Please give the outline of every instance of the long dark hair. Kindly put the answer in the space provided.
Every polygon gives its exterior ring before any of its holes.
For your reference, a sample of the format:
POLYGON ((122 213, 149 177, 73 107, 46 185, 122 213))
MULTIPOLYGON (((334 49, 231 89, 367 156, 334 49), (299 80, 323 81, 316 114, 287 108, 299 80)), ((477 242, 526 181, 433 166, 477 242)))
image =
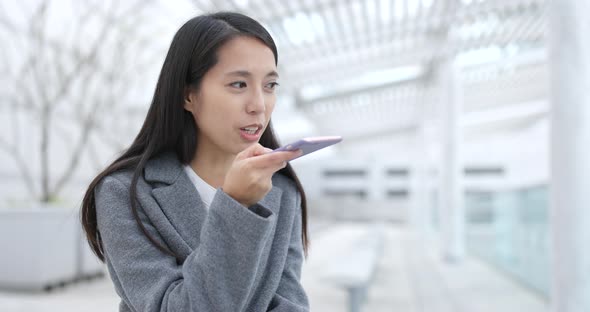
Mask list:
MULTIPOLYGON (((179 258, 172 250, 157 242, 146 230, 139 217, 136 198, 137 184, 148 160, 165 151, 173 151, 183 164, 189 163, 197 147, 197 128, 192 115, 184 109, 184 93, 187 87, 198 88, 205 73, 217 63, 217 51, 222 44, 238 36, 248 36, 259 39, 272 50, 277 65, 278 55, 276 46, 270 34, 256 21, 242 14, 230 12, 220 12, 214 14, 204 15, 193 18, 184 24, 174 36, 162 68, 146 118, 139 133, 129 148, 91 182, 86 192, 81 205, 81 220, 89 245, 100 260, 105 261, 101 237, 97 227, 97 220, 94 190, 104 177, 119 170, 130 169, 134 171, 130 188, 131 210, 139 228, 152 244, 166 254, 179 258)), ((309 244, 307 232, 307 208, 304 190, 291 165, 287 166, 278 172, 294 181, 301 196, 302 234, 303 246, 306 256, 309 244)), ((272 149, 279 147, 279 143, 273 132, 271 122, 260 138, 259 144, 272 149)))

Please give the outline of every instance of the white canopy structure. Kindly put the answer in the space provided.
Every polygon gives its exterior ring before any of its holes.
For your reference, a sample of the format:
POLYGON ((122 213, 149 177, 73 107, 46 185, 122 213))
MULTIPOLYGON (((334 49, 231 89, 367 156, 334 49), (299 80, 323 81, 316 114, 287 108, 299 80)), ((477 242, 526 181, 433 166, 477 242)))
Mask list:
MULTIPOLYGON (((194 0, 197 7, 203 11, 232 10, 241 11, 262 21, 270 30, 278 44, 280 69, 285 93, 289 94, 314 127, 313 133, 339 133, 350 140, 374 141, 377 146, 382 145, 383 136, 395 135, 419 124, 426 118, 436 116, 439 83, 432 78, 437 65, 443 58, 454 57, 461 70, 460 83, 464 92, 463 112, 475 112, 492 108, 503 108, 486 120, 486 124, 491 123, 512 126, 518 121, 540 116, 548 110, 546 105, 520 107, 516 104, 526 104, 547 98, 546 34, 547 18, 546 0, 438 0, 403 0, 333 1, 329 0, 309 1, 228 0, 222 1, 194 0)), ((478 120, 475 116, 468 123, 478 120)))

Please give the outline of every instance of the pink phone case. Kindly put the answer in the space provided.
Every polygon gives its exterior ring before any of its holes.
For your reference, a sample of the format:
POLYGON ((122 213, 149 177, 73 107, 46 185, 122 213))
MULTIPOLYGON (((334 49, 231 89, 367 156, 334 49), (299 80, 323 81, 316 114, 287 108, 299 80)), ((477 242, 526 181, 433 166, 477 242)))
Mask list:
POLYGON ((334 144, 338 143, 342 141, 342 136, 322 136, 320 137, 312 137, 304 138, 276 149, 272 152, 279 151, 288 151, 300 149, 303 151, 303 154, 297 158, 301 157, 305 155, 334 144))

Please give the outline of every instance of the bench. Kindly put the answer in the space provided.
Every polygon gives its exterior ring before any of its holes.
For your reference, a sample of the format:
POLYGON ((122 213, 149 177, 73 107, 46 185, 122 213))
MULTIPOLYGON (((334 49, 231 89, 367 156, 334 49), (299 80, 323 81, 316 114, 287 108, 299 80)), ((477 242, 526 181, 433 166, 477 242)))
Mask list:
POLYGON ((321 274, 321 278, 338 287, 346 290, 348 294, 348 306, 350 312, 361 312, 361 306, 364 302, 367 296, 368 288, 371 284, 376 271, 377 263, 383 248, 384 230, 381 226, 371 226, 371 228, 357 239, 351 242, 350 247, 343 253, 337 255, 337 259, 321 274))

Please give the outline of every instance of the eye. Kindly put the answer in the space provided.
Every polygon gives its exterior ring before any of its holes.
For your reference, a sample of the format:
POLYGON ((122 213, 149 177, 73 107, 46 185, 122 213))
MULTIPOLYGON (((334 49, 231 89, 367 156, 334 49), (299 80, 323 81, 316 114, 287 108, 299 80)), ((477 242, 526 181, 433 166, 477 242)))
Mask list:
POLYGON ((275 82, 271 82, 267 84, 266 87, 267 88, 271 90, 273 90, 278 86, 280 86, 279 83, 275 82))
POLYGON ((230 86, 241 89, 241 88, 245 88, 247 86, 245 82, 241 81, 236 81, 238 82, 234 82, 230 84, 230 86))

